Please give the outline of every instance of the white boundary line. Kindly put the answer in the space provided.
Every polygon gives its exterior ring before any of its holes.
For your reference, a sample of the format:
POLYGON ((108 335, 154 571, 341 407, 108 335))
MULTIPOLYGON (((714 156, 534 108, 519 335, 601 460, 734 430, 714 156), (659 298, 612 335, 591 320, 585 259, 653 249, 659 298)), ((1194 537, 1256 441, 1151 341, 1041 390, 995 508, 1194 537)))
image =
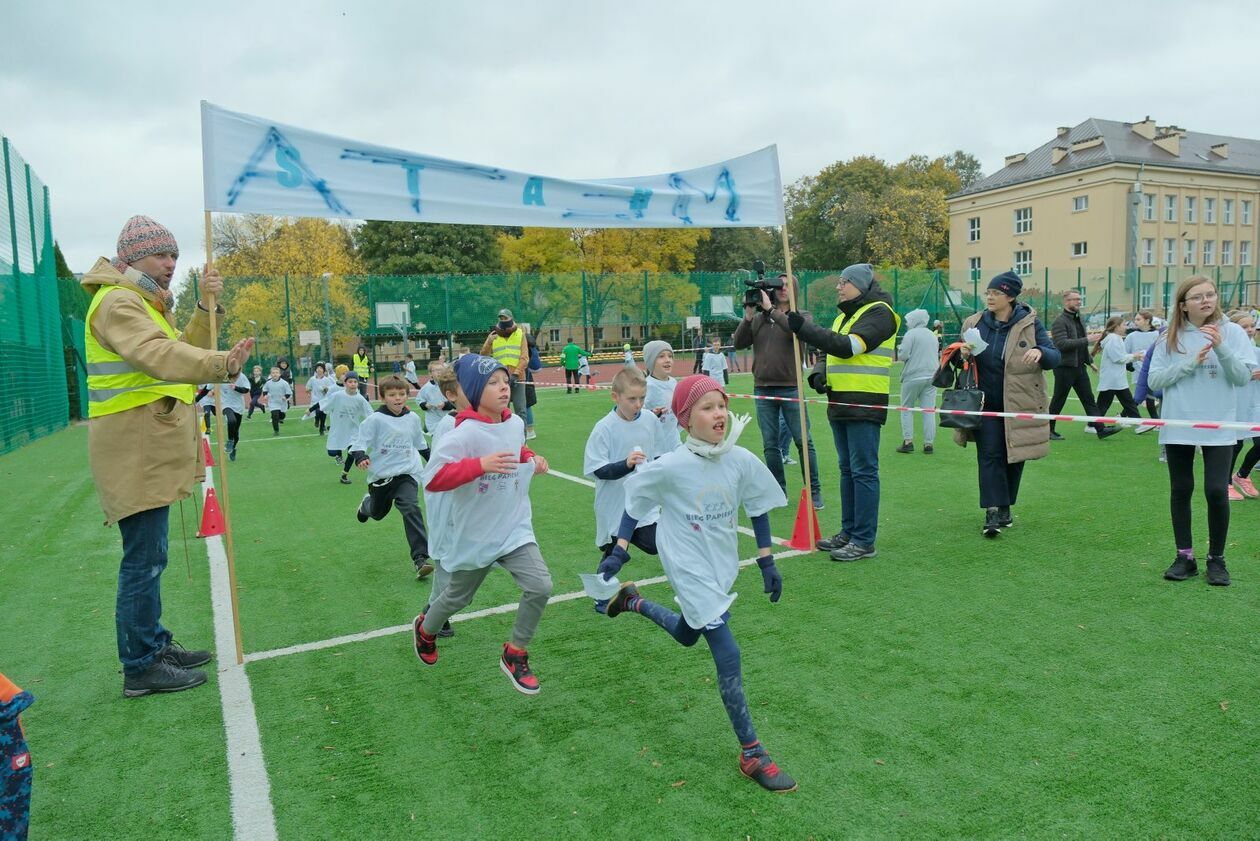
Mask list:
MULTIPOLYGON (((248 677, 244 667, 230 662, 236 649, 226 555, 222 535, 205 539, 209 562, 215 645, 219 658, 218 674, 225 733, 231 810, 235 838, 252 841, 273 841, 277 835, 269 781, 265 766, 256 714, 248 677)), ((205 490, 213 488, 212 470, 206 469, 205 490)))

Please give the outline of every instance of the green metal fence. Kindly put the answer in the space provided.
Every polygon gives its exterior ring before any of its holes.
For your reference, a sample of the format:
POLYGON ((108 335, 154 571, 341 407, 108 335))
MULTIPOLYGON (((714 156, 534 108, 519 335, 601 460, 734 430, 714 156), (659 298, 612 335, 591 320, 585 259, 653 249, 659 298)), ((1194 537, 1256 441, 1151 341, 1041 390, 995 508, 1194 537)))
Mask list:
POLYGON ((0 159, 0 302, 0 388, 5 397, 0 407, 0 453, 8 452, 67 425, 70 418, 64 348, 48 190, 6 137, 0 136, 3 155, 0 159))

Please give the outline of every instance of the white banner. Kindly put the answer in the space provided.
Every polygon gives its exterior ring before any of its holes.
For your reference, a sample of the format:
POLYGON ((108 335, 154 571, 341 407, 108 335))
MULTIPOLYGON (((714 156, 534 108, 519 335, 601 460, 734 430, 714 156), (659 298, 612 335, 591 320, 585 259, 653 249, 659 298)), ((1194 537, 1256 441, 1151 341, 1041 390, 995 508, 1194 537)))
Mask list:
POLYGON ((641 228, 778 226, 785 222, 776 146, 699 168, 644 177, 572 181, 449 160, 336 137, 225 110, 202 101, 202 123, 205 208, 212 211, 314 217, 546 227, 637 227, 641 228))

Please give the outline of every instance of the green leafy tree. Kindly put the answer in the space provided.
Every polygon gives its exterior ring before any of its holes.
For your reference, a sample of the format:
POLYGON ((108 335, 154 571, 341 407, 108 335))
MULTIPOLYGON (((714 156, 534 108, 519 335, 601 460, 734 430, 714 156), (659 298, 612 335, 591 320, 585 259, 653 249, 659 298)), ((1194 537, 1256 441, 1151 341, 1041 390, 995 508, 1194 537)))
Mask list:
POLYGON ((960 189, 966 189, 985 177, 980 162, 974 155, 961 150, 957 150, 944 157, 945 166, 953 172, 959 179, 960 189))
POLYGON ((494 226, 464 225, 383 221, 368 221, 356 230, 354 238, 358 254, 367 273, 384 275, 456 274, 491 274, 503 271, 502 247, 498 237, 508 229, 494 226))
POLYGON ((768 265, 781 265, 774 257, 781 253, 780 237, 774 229, 762 228, 716 228, 709 231, 709 237, 698 242, 695 253, 694 271, 733 271, 741 269, 750 269, 754 260, 761 259, 768 265))

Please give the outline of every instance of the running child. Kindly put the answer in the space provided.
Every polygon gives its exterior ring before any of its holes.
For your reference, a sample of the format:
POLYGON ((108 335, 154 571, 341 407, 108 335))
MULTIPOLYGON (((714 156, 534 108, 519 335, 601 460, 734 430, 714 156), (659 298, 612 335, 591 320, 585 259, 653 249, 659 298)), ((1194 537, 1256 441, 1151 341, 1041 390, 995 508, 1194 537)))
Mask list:
MULTIPOLYGON (((1154 345, 1148 376, 1149 388, 1163 391, 1161 411, 1164 420, 1235 421, 1238 403, 1237 391, 1250 382, 1255 353, 1242 328, 1222 317, 1217 289, 1209 276, 1195 275, 1181 282, 1171 303, 1168 333, 1154 345)), ((1166 580, 1181 581, 1198 574, 1191 524, 1191 499, 1194 489, 1194 463, 1197 449, 1201 451, 1204 465, 1204 494, 1207 501, 1208 527, 1207 580, 1210 585, 1229 586, 1230 580, 1224 558, 1230 515, 1227 491, 1236 436, 1233 430, 1165 426, 1160 428, 1160 441, 1165 447, 1170 484, 1172 528, 1178 554, 1164 574, 1166 580)))
MULTIPOLYGON (((1145 359, 1147 353, 1158 339, 1160 334, 1154 323, 1154 315, 1151 310, 1142 309, 1134 317, 1134 329, 1127 332, 1124 339, 1125 351, 1134 354, 1136 359, 1145 359)), ((1150 418, 1155 419, 1159 417, 1156 398, 1152 395, 1146 395, 1145 404, 1150 418)))
POLYGON ((711 340, 709 349, 703 355, 701 369, 702 373, 717 381, 725 384, 729 382, 728 369, 728 363, 722 349, 720 337, 714 336, 711 340))
POLYGON ((383 404, 359 425, 350 449, 352 458, 357 466, 368 471, 369 489, 358 506, 357 518, 362 524, 370 518, 378 521, 385 518, 393 507, 397 508, 402 518, 417 579, 422 579, 434 570, 429 558, 428 539, 418 497, 419 477, 423 468, 420 451, 427 451, 422 420, 405 406, 411 390, 405 379, 397 374, 392 374, 380 380, 379 389, 383 404))
POLYGON ((255 365, 249 378, 250 388, 250 403, 248 411, 247 418, 251 418, 255 410, 260 409, 260 400, 262 392, 262 388, 266 378, 260 365, 255 365))
MULTIPOLYGON (((245 396, 250 392, 250 382, 243 373, 239 373, 233 383, 219 383, 220 400, 224 414, 223 418, 227 431, 224 449, 232 462, 236 460, 240 428, 245 411, 245 396)), ((207 429, 213 429, 211 418, 214 414, 215 406, 212 385, 204 385, 198 393, 199 398, 206 409, 207 429)))
MULTIPOLYGON (((1252 470, 1260 459, 1260 438, 1249 431, 1236 431, 1236 442, 1231 463, 1231 482, 1228 492, 1229 501, 1239 501, 1260 495, 1249 477, 1252 470), (1250 439, 1251 444, 1237 472, 1232 470, 1250 439)), ((1255 355, 1257 367, 1253 369, 1250 380, 1247 385, 1238 391, 1237 421, 1253 423, 1260 419, 1260 367, 1260 347, 1255 346, 1256 322, 1249 310, 1234 310, 1229 315, 1230 320, 1244 329, 1255 355)))
POLYGON ((437 663, 436 634, 452 616, 469 604, 495 561, 510 573, 522 592, 510 640, 504 644, 499 666, 519 692, 531 695, 539 693, 539 683, 529 666, 527 648, 534 635, 552 589, 552 579, 536 543, 528 494, 531 477, 547 472, 547 461, 526 447, 523 419, 509 411, 512 394, 507 368, 493 359, 470 353, 456 362, 456 377, 470 406, 457 416, 455 429, 443 436, 423 474, 426 491, 450 494, 448 521, 452 525, 442 561, 451 574, 448 585, 412 623, 415 652, 425 666, 437 663))
MULTIPOLYGON (((601 552, 601 561, 613 549, 625 507, 625 478, 636 472, 639 466, 655 459, 672 448, 659 420, 653 413, 643 411, 646 388, 645 376, 636 368, 623 368, 613 379, 611 387, 613 409, 596 423, 587 441, 584 456, 584 474, 595 481, 596 546, 601 552)), ((647 554, 656 555, 656 522, 660 510, 655 510, 641 520, 629 540, 647 554)), ((604 614, 608 600, 597 599, 594 610, 604 614)))
POLYGON ((737 516, 741 504, 753 522, 764 589, 773 603, 780 599, 783 582, 773 560, 768 511, 788 504, 785 496, 767 467, 749 451, 734 444, 749 418, 729 415, 724 386, 706 375, 692 375, 679 382, 671 407, 688 434, 684 445, 639 469, 625 481, 626 507, 615 546, 598 568, 606 579, 616 574, 628 559, 626 548, 640 518, 647 518, 659 505, 658 540, 662 565, 682 615, 642 597, 632 582, 625 583, 607 606, 607 617, 614 618, 622 612, 637 612, 654 622, 684 646, 693 646, 703 635, 717 666, 719 692, 741 747, 739 771, 771 791, 793 791, 797 783, 777 767, 757 738, 743 689, 740 652, 729 626, 730 606, 738 595, 731 591, 739 571, 737 516))
POLYGON ((681 439, 678 423, 671 410, 672 400, 677 381, 672 375, 674 363, 674 354, 671 344, 661 340, 654 340, 644 345, 643 353, 647 377, 645 408, 655 414, 661 421, 666 431, 675 437, 681 439))
POLYGON ((280 432, 280 425, 284 420, 293 392, 289 383, 281 378, 281 371, 279 367, 272 367, 270 377, 263 385, 263 394, 267 399, 267 407, 270 414, 273 430, 273 436, 278 436, 280 432))
POLYGON ((426 431, 431 435, 454 406, 443 393, 438 381, 439 376, 445 371, 447 366, 441 363, 433 362, 428 367, 429 381, 421 387, 416 399, 419 408, 423 411, 426 431))
POLYGON ((585 354, 578 357, 578 372, 579 378, 584 377, 586 386, 591 386, 593 378, 589 362, 589 354, 585 354))
MULTIPOLYGON (((1112 316, 1106 322, 1093 352, 1100 357, 1097 404, 1099 416, 1105 416, 1113 400, 1118 400, 1121 406, 1121 417, 1140 418, 1140 412, 1129 387, 1128 366, 1141 361, 1144 353, 1127 351, 1125 343, 1127 329, 1121 316, 1112 316)), ((1150 431, 1154 426, 1139 426, 1134 429, 1137 434, 1150 431)))
POLYGON ((326 366, 321 362, 316 365, 312 376, 308 380, 306 384, 310 397, 310 404, 309 411, 314 414, 317 429, 320 435, 324 435, 327 427, 327 415, 323 408, 323 404, 326 398, 337 388, 335 378, 329 375, 326 366))
POLYGON ((348 475, 352 463, 350 447, 360 424, 372 413, 371 405, 358 391, 358 376, 353 372, 347 372, 343 389, 334 392, 325 399, 324 408, 331 422, 326 442, 327 453, 342 467, 340 482, 348 485, 352 483, 348 475))
MULTIPOLYGON (((431 563, 435 566, 429 600, 422 613, 428 613, 432 603, 447 588, 451 574, 443 562, 454 525, 449 520, 451 493, 431 492, 426 488, 423 492, 429 527, 431 563)), ((443 396, 460 413, 470 406, 460 390, 453 366, 442 364, 436 379, 437 384, 443 396)), ((435 450, 441 439, 455 428, 456 414, 446 414, 432 431, 430 445, 435 450)), ((438 638, 452 637, 454 632, 448 619, 436 634, 438 638)))
POLYGON ((630 344, 626 342, 623 346, 623 362, 626 367, 637 367, 635 364, 633 352, 630 344))

